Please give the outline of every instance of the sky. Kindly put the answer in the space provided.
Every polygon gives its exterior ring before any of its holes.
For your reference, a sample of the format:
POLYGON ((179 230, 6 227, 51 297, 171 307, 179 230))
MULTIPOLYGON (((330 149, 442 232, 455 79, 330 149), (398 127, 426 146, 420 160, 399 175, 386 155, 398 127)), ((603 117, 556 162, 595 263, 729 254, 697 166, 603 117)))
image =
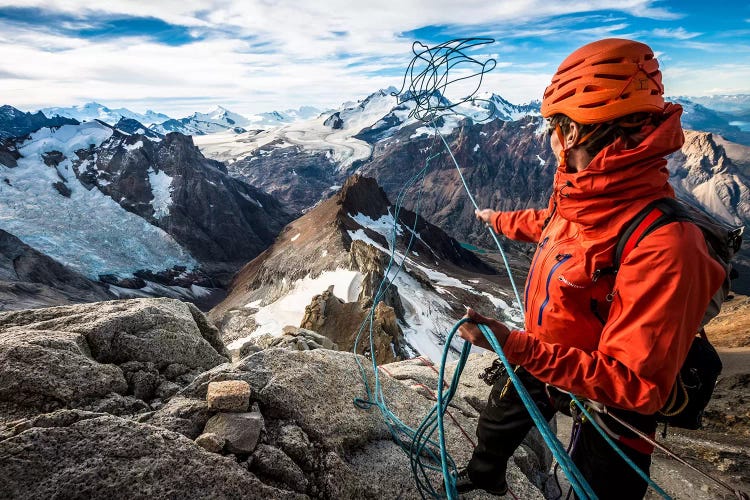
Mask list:
POLYGON ((412 43, 419 40, 429 46, 459 37, 488 37, 496 40, 475 53, 478 59, 496 59, 496 67, 483 79, 482 88, 517 104, 540 98, 560 62, 577 47, 604 37, 633 38, 653 47, 661 64, 667 95, 750 94, 750 1, 575 0, 374 0, 96 0, 29 0, 9 2, 0 0, 0 102, 26 111, 96 101, 112 108, 125 107, 141 113, 150 108, 177 118, 220 105, 243 115, 310 105, 324 110, 364 97, 381 88, 399 87, 412 56, 412 43))

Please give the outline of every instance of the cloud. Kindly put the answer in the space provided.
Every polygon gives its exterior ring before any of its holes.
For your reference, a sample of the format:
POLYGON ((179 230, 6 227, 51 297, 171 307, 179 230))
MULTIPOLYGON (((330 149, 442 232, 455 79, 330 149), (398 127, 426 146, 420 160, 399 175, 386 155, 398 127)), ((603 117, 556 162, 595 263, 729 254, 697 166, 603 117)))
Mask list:
POLYGON ((672 67, 663 69, 665 86, 668 95, 702 95, 725 94, 750 94, 750 65, 732 64, 722 64, 713 67, 697 66, 672 67))
MULTIPOLYGON (((202 103, 233 104, 237 112, 252 113, 309 104, 326 108, 390 85, 399 86, 410 57, 412 40, 423 39, 429 43, 455 36, 485 35, 500 40, 481 57, 497 56, 498 68, 486 78, 483 89, 496 92, 516 103, 538 98, 561 60, 576 46, 606 36, 629 37, 628 30, 642 19, 664 24, 684 16, 651 0, 606 0, 554 2, 547 0, 454 1, 438 0, 382 0, 378 2, 272 0, 113 0, 105 3, 88 0, 24 0, 27 20, 9 1, 0 0, 0 50, 3 54, 2 68, 10 73, 27 75, 30 80, 0 79, 0 93, 4 100, 30 108, 78 103, 96 98, 108 105, 152 106, 169 113, 178 114, 202 103), (16 17, 3 19, 2 12, 11 12, 16 17)), ((695 35, 680 27, 658 27, 653 35, 695 45, 695 35)))
POLYGON ((686 31, 682 26, 677 28, 659 28, 652 30, 652 34, 657 37, 681 40, 688 40, 699 36, 703 33, 693 33, 686 31))

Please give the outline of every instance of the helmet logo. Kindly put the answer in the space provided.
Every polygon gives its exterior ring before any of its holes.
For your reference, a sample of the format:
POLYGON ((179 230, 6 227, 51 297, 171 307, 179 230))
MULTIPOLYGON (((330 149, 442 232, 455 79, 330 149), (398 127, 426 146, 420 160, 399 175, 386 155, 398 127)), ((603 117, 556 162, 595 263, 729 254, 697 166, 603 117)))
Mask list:
POLYGON ((647 86, 649 79, 647 78, 645 79, 638 79, 639 86, 637 90, 649 90, 648 85, 647 86))

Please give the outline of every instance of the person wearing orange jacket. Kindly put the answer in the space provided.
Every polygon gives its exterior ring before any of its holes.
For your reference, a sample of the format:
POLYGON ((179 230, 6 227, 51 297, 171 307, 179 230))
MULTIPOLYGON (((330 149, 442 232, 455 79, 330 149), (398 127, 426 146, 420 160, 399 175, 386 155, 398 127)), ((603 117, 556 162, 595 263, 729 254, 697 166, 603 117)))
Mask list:
MULTIPOLYGON (((615 276, 605 271, 613 265, 614 249, 622 230, 650 201, 673 196, 665 156, 679 149, 685 141, 680 122, 681 106, 664 101, 661 73, 652 49, 643 43, 622 39, 605 39, 580 47, 562 62, 544 94, 541 113, 549 121, 550 145, 558 160, 552 195, 547 209, 497 212, 490 209, 478 210, 476 216, 510 239, 537 243, 524 290, 525 331, 512 331, 500 322, 469 310, 468 317, 474 322, 489 325, 511 363, 519 366, 517 373, 547 419, 567 405, 566 392, 606 405, 610 412, 651 436, 656 430, 655 413, 665 404, 710 300, 725 278, 725 270, 710 256, 701 230, 692 223, 676 222, 659 227, 642 240, 625 258, 615 276)), ((499 495, 506 492, 506 463, 534 423, 512 387, 503 395, 507 375, 495 383, 477 427, 478 444, 468 465, 456 478, 459 493, 480 488, 499 495)), ((648 485, 618 456, 590 424, 580 426, 572 458, 600 499, 643 498, 648 485)), ((623 451, 648 473, 653 448, 609 418, 604 423, 619 436, 623 451)), ((459 334, 476 345, 490 348, 476 324, 466 323, 459 334)))

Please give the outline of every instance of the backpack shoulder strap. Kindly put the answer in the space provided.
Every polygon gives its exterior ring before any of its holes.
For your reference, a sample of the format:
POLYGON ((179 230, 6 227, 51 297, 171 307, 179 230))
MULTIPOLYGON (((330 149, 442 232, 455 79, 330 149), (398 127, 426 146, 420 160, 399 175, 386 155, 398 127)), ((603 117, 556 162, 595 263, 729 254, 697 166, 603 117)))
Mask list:
POLYGON ((678 215, 679 207, 678 202, 671 198, 661 198, 650 203, 639 212, 627 226, 621 235, 615 248, 612 269, 616 274, 621 264, 646 235, 652 232, 663 225, 680 220, 678 215))

